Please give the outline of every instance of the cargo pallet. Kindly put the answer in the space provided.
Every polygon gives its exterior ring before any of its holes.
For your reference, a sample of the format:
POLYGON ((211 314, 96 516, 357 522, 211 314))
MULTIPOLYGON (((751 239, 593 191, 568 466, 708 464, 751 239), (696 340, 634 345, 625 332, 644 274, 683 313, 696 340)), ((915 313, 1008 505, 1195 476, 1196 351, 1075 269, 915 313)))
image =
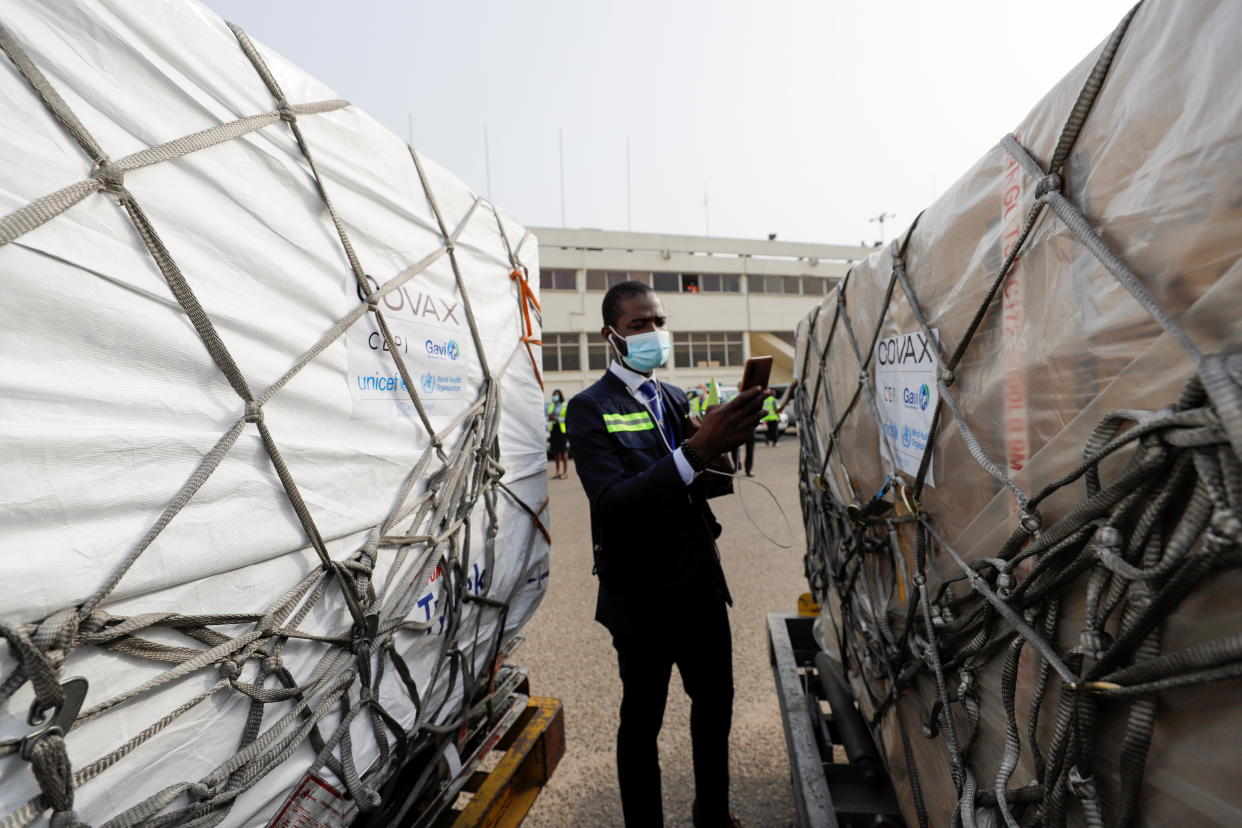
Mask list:
POLYGON ((384 825, 405 828, 506 828, 520 825, 562 758, 565 748, 563 711, 559 699, 531 695, 525 669, 505 666, 498 673, 495 691, 486 702, 474 707, 456 738, 421 753, 383 786, 384 805, 378 811, 355 820, 352 828, 379 828, 384 825), (424 777, 431 769, 442 780, 429 790, 424 777))
POLYGON ((799 603, 803 613, 770 612, 767 619, 771 661, 779 700, 790 764, 792 786, 800 827, 813 828, 901 828, 905 826, 887 769, 855 704, 839 664, 820 649, 813 635, 814 616, 806 596, 799 603), (843 748, 848 761, 841 762, 834 760, 834 746, 843 748))

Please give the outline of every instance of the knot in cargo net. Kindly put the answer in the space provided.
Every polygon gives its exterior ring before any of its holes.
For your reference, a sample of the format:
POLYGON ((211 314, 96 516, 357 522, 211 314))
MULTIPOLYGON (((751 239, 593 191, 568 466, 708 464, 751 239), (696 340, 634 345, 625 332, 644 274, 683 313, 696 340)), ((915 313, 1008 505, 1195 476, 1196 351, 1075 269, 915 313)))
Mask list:
MULTIPOLYGON (((931 254, 909 255, 920 219, 889 250, 856 267, 799 331, 797 418, 801 443, 800 488, 808 539, 806 575, 822 607, 823 643, 840 657, 878 742, 890 749, 890 770, 918 825, 1131 825, 1144 814, 1145 776, 1164 701, 1178 693, 1242 677, 1242 631, 1227 629, 1237 615, 1199 626, 1207 635, 1186 644, 1185 626, 1168 642, 1185 606, 1203 610, 1220 577, 1242 562, 1242 352, 1230 348, 1206 355, 1065 194, 1064 169, 1137 9, 1126 16, 1104 45, 1061 130, 1048 167, 1040 166, 1015 135, 1006 135, 1000 145, 1012 165, 1036 185, 1030 211, 1014 218, 1012 238, 979 304, 951 348, 947 330, 935 331, 915 284, 931 254), (1179 395, 1113 411, 1074 427, 1085 436, 1077 462, 1015 465, 992 456, 996 443, 960 403, 986 354, 971 346, 985 330, 994 359, 1005 323, 995 306, 1047 212, 1138 304, 1191 371, 1179 395), (927 376, 938 392, 928 434, 913 469, 899 466, 901 433, 885 424, 884 395, 872 362, 899 291, 909 318, 935 355, 927 376), (941 468, 937 491, 928 488, 933 450, 948 445, 973 469, 941 468), (977 504, 948 529, 945 511, 954 496, 977 504), (887 263, 889 277, 858 285, 860 266, 874 276, 887 263), (857 447, 860 435, 874 432, 880 453, 857 447), (966 478, 983 483, 980 494, 962 490, 966 478)), ((1236 706, 1237 689, 1221 688, 1216 698, 1236 706)), ((933 305, 942 320, 945 291, 937 284, 933 305)))
POLYGON ((128 194, 124 187, 125 172, 121 167, 104 158, 99 160, 95 166, 92 177, 100 182, 107 191, 116 195, 124 195, 128 194))
POLYGON ((242 731, 226 737, 238 750, 202 779, 168 779, 164 790, 112 817, 109 826, 215 824, 227 819, 238 798, 306 744, 316 753, 310 773, 332 772, 344 785, 346 795, 364 814, 381 804, 380 786, 411 757, 422 756, 428 765, 418 785, 437 785, 440 751, 469 718, 491 709, 511 601, 522 581, 501 595, 490 578, 502 500, 524 513, 522 550, 528 562, 538 539, 550 540, 540 516, 547 504, 526 504, 506 482, 499 460, 500 382, 523 344, 539 377, 530 343, 538 344, 529 316, 539 305, 523 275, 516 290, 522 334, 503 366, 490 366, 456 252, 458 237, 475 217, 491 211, 512 273, 527 272, 517 253, 532 236, 526 234, 514 250, 496 208, 477 197, 455 230, 447 227, 422 162, 411 147, 410 161, 439 229, 439 247, 382 285, 366 275, 299 123, 299 116, 331 112, 349 105, 341 100, 290 104, 257 48, 240 28, 231 27, 240 48, 275 100, 275 108, 111 160, 10 31, 0 24, 0 47, 58 122, 94 163, 89 177, 0 217, 0 245, 11 243, 98 192, 119 195, 121 208, 213 363, 242 402, 242 413, 211 448, 151 526, 87 600, 36 623, 0 625, 16 668, 0 679, 0 705, 28 686, 33 695, 26 736, 0 741, 0 757, 18 754, 37 780, 40 794, 15 808, 7 802, 0 827, 19 828, 50 811, 51 826, 80 826, 74 793, 201 704, 231 695, 245 700, 249 710, 242 731), (273 126, 283 130, 297 145, 357 287, 359 301, 262 393, 255 393, 140 202, 126 187, 126 173, 177 159, 273 126), (334 559, 264 417, 264 407, 300 372, 364 317, 374 319, 428 443, 383 522, 371 528, 366 543, 343 560, 334 559), (269 464, 319 564, 270 605, 251 612, 185 615, 164 611, 123 616, 110 614, 102 606, 163 530, 191 500, 232 449, 248 423, 256 427, 269 464), (447 255, 483 377, 481 395, 444 428, 435 429, 380 307, 380 300, 447 255), (214 674, 202 690, 115 748, 79 767, 71 767, 65 745, 72 729, 187 678, 214 674), (93 694, 85 678, 62 675, 69 654, 85 648, 170 665, 146 681, 105 699, 93 694), (424 634, 437 622, 441 644, 422 687, 395 645, 397 633, 424 634), (417 711, 413 727, 405 727, 392 716, 379 696, 380 681, 391 667, 417 711), (286 659, 290 642, 318 647, 319 660, 310 671, 295 676, 286 659), (359 766, 350 725, 364 722, 380 754, 368 767, 359 766), (421 587, 435 581, 439 621, 410 620, 421 587), (303 625, 312 614, 336 619, 329 633, 310 631, 303 625), (478 675, 466 650, 487 654, 488 671, 478 675), (484 612, 496 619, 494 636, 488 641, 480 632, 484 612), (472 533, 484 537, 481 560, 470 561, 472 533), (379 557, 391 557, 384 584, 374 580, 379 557), (279 708, 280 718, 264 717, 269 705, 279 708), (474 606, 473 629, 464 610, 474 606))

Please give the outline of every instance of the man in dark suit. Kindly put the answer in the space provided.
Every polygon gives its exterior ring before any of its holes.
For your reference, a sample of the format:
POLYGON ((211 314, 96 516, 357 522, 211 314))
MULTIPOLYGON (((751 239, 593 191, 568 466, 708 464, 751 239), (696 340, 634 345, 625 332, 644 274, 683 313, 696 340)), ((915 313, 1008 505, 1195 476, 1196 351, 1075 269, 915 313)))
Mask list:
POLYGON ((686 395, 678 388, 652 378, 653 371, 667 361, 671 348, 664 310, 657 295, 644 283, 626 282, 613 286, 604 297, 602 335, 616 355, 604 377, 572 399, 567 412, 568 431, 574 435, 575 466, 590 503, 595 572, 600 580, 595 618, 612 633, 623 689, 617 744, 617 766, 625 824, 631 828, 664 824, 657 741, 674 664, 692 704, 691 723, 695 788, 694 824, 700 828, 737 825, 728 808, 728 741, 732 712, 731 636, 726 606, 732 604, 714 541, 721 531, 708 504, 703 478, 708 464, 746 439, 762 415, 759 389, 748 390, 699 421, 691 420, 686 395))

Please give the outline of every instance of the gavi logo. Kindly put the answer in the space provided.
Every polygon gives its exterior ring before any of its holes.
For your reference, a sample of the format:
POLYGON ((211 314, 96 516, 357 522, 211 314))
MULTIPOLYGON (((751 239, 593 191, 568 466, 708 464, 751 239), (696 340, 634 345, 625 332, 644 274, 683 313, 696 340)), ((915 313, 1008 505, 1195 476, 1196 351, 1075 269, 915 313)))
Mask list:
POLYGON ((426 353, 430 356, 437 359, 442 359, 457 360, 461 353, 460 347, 456 340, 438 341, 429 338, 425 341, 424 345, 426 353))
POLYGON ((908 387, 902 389, 902 401, 905 407, 911 409, 917 409, 925 411, 930 403, 930 390, 927 384, 923 383, 916 391, 908 387))

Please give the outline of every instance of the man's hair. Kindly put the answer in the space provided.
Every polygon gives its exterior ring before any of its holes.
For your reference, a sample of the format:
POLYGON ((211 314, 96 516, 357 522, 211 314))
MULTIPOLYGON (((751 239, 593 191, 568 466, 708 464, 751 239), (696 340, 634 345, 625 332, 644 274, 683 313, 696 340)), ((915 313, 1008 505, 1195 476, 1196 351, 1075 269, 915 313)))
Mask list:
POLYGON ((612 286, 605 294, 602 304, 602 318, 605 326, 614 326, 621 313, 621 304, 623 300, 655 291, 649 285, 636 281, 625 281, 612 286))

